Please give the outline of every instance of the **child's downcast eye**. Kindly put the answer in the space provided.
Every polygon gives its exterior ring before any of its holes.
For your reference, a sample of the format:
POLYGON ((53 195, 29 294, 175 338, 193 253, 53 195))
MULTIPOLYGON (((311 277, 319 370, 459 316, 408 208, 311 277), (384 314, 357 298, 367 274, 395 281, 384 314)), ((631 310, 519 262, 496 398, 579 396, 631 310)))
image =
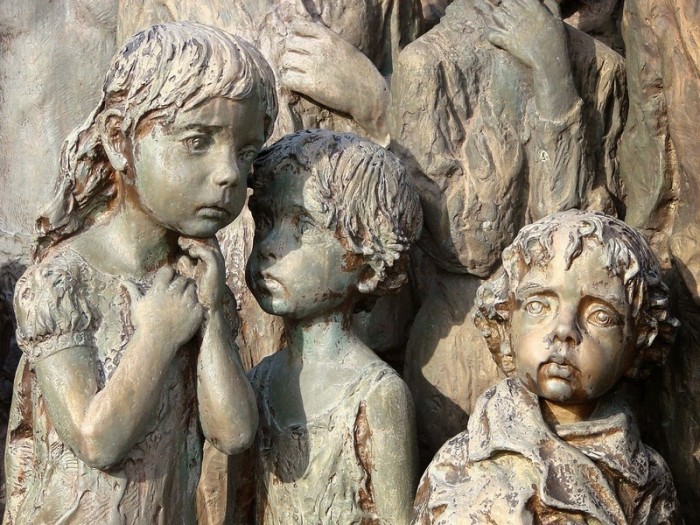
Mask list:
POLYGON ((181 141, 187 150, 187 151, 191 153, 195 153, 204 151, 210 147, 213 143, 213 139, 211 136, 203 134, 199 134, 191 136, 185 138, 181 141))

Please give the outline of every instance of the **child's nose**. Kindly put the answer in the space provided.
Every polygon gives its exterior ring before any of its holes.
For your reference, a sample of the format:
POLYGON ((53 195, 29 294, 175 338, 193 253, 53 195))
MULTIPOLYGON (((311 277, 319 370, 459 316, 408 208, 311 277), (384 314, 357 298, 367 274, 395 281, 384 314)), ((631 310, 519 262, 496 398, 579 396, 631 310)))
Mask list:
POLYGON ((573 308, 561 308, 554 321, 554 326, 550 338, 551 340, 569 344, 576 346, 582 342, 582 333, 578 322, 577 309, 573 308))
POLYGON ((240 182, 241 176, 239 167, 237 162, 226 159, 226 161, 218 164, 213 173, 213 178, 216 185, 223 186, 237 186, 240 182))
POLYGON ((259 242, 259 247, 258 247, 260 256, 264 259, 274 260, 278 259, 283 250, 284 243, 280 236, 278 231, 272 230, 268 234, 264 239, 259 242))

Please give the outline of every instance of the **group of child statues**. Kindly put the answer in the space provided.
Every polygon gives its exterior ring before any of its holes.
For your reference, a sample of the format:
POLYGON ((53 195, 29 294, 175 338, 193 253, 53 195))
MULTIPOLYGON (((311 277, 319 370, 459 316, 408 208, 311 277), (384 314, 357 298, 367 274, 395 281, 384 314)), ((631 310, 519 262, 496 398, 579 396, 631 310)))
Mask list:
MULTIPOLYGON (((482 243, 503 244, 502 268, 479 287, 473 321, 505 378, 481 394, 465 429, 445 443, 420 479, 414 403, 402 377, 353 332, 351 317, 408 282, 409 250, 422 232, 424 198, 396 154, 356 134, 316 129, 297 131, 269 144, 278 111, 275 75, 261 54, 244 40, 217 28, 185 22, 156 25, 132 37, 111 61, 98 107, 65 141, 55 199, 38 220, 34 262, 17 284, 15 304, 22 359, 16 376, 7 443, 5 524, 196 524, 195 493, 200 475, 204 439, 229 456, 226 523, 241 524, 613 524, 680 523, 671 474, 660 455, 644 445, 619 388, 622 378, 642 378, 666 357, 677 326, 656 258, 641 235, 611 215, 572 208, 586 205, 579 180, 547 185, 536 170, 556 170, 568 162, 585 171, 580 131, 566 147, 528 168, 522 166, 523 152, 506 146, 483 152, 485 178, 508 162, 495 199, 505 198, 524 169, 557 211, 548 216, 533 203, 493 211, 493 222, 473 224, 493 202, 480 202, 480 211, 464 218, 464 228, 480 228, 482 243), (241 214, 249 190, 255 235, 245 280, 262 310, 283 319, 286 347, 261 361, 246 375, 234 340, 240 319, 215 234, 241 214), (533 220, 512 239, 497 228, 504 215, 527 208, 533 220)), ((549 139, 580 121, 581 100, 565 98, 573 92, 542 85, 536 102, 549 104, 552 114, 532 108, 531 132, 549 139)), ((488 124, 487 113, 510 110, 481 99, 481 130, 462 130, 494 136, 511 132, 488 124)), ((508 47, 506 30, 488 36, 508 47)), ((512 114, 513 127, 529 116, 512 114)), ((404 93, 407 112, 416 99, 404 93)), ((601 191, 599 202, 615 199, 601 191)), ((446 226, 433 217, 432 229, 446 226)), ((546 148, 535 140, 526 147, 546 148)))

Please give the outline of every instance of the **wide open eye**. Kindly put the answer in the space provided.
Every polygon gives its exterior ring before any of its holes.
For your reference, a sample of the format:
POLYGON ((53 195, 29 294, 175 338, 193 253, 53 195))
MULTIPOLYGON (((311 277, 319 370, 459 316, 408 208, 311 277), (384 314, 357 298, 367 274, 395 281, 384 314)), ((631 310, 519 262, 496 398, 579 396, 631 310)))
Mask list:
POLYGON ((532 316, 539 316, 544 314, 549 311, 549 305, 545 302, 534 298, 528 300, 524 306, 525 311, 532 316))
POLYGON ((588 311, 586 316, 586 320, 588 323, 598 327, 605 327, 616 326, 620 324, 620 318, 618 314, 602 306, 597 306, 588 311))

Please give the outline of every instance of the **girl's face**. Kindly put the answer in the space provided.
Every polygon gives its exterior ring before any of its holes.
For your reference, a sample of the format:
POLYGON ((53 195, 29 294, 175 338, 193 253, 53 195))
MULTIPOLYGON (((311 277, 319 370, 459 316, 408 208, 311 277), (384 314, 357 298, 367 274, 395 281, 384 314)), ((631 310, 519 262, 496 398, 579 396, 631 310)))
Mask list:
POLYGON ((216 96, 191 109, 179 111, 173 123, 163 123, 156 118, 143 120, 137 128, 133 152, 133 167, 135 174, 135 186, 141 208, 163 227, 189 237, 211 237, 220 229, 232 222, 241 212, 246 196, 246 180, 252 164, 264 141, 263 112, 256 96, 236 101, 216 96))

